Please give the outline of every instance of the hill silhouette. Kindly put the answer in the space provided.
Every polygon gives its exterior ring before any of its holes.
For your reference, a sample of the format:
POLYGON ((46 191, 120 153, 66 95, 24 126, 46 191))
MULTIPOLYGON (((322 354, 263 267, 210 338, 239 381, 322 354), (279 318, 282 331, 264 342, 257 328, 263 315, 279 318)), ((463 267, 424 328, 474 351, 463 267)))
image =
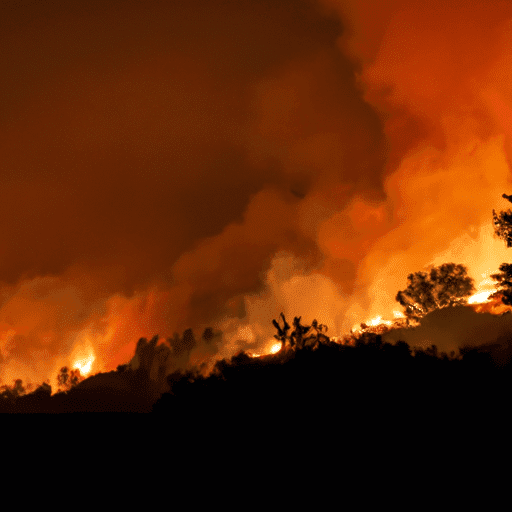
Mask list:
POLYGON ((497 368, 489 354, 476 348, 466 350, 458 358, 440 355, 435 348, 412 351, 407 343, 400 341, 394 345, 384 342, 380 334, 366 333, 352 346, 329 342, 299 350, 285 349, 283 353, 255 359, 243 353, 229 360, 217 363, 214 372, 207 378, 193 372, 169 376, 169 382, 172 392, 164 394, 154 405, 153 411, 165 414, 176 414, 181 417, 193 417, 204 414, 209 415, 267 417, 277 419, 296 418, 306 422, 313 418, 339 422, 340 414, 344 421, 382 421, 385 417, 433 415, 456 418, 458 414, 469 414, 476 409, 490 409, 502 406, 505 399, 506 381, 510 382, 510 366, 497 368))
MULTIPOLYGON (((151 355, 148 351, 151 344, 143 341, 137 346, 145 351, 145 363, 133 369, 128 365, 119 366, 117 371, 93 375, 67 391, 51 395, 51 388, 45 383, 30 394, 17 393, 14 387, 5 389, 0 396, 1 412, 42 413, 79 412, 120 412, 143 413, 151 412, 194 421, 202 421, 206 418, 246 418, 276 420, 280 418, 292 418, 306 423, 313 418, 322 418, 330 422, 383 421, 390 417, 418 418, 427 416, 451 418, 473 414, 477 410, 489 414, 503 409, 510 390, 512 368, 509 335, 510 315, 501 316, 471 312, 469 307, 458 306, 430 313, 418 327, 388 329, 381 333, 365 331, 353 333, 340 343, 330 339, 322 332, 292 345, 280 331, 283 346, 279 353, 257 357, 242 352, 229 359, 218 361, 209 375, 205 376, 199 368, 177 371, 164 377, 165 383, 151 379, 151 355), (441 347, 452 346, 450 326, 457 330, 464 325, 469 329, 455 341, 471 340, 472 344, 450 353, 439 350, 436 344, 424 345, 436 339, 441 347), (415 346, 404 340, 422 341, 424 347, 415 346)), ((308 331, 299 321, 293 322, 294 330, 286 336, 295 341, 308 331)))

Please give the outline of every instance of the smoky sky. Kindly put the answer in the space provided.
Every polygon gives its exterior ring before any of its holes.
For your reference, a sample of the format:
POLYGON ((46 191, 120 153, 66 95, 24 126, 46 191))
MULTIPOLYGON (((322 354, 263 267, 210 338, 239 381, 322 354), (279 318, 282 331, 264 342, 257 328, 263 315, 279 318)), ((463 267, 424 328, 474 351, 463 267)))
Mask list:
MULTIPOLYGON (((384 144, 378 115, 361 99, 352 64, 336 47, 344 26, 338 16, 309 1, 177 2, 3 2, 1 19, 0 152, 0 229, 2 236, 0 279, 4 284, 5 304, 21 293, 21 283, 46 278, 52 282, 38 302, 45 308, 58 289, 70 283, 75 301, 63 299, 61 310, 70 309, 68 321, 49 319, 56 349, 66 329, 78 328, 93 309, 101 316, 107 310, 97 305, 117 294, 128 298, 152 285, 167 289, 186 280, 188 293, 175 292, 185 303, 176 305, 176 319, 166 318, 168 324, 183 327, 189 322, 216 318, 232 295, 258 289, 277 249, 320 258, 314 242, 296 229, 292 210, 322 181, 350 189, 375 190, 378 195, 384 144), (198 246, 220 235, 219 249, 193 255, 198 246), (211 274, 205 275, 204 268, 213 265, 211 274)), ((21 326, 35 306, 24 302, 20 320, 4 314, 4 324, 21 336, 21 326)), ((26 336, 18 339, 17 352, 29 355, 31 346, 26 336)), ((346 195, 325 200, 329 211, 348 199, 346 195)), ((172 317, 170 304, 164 314, 172 317)))
MULTIPOLYGON (((198 240, 218 233, 229 223, 240 219, 252 195, 270 185, 303 196, 315 177, 305 161, 285 170, 278 154, 297 138, 327 131, 342 134, 379 128, 377 119, 358 97, 350 64, 335 50, 336 39, 343 29, 339 19, 324 16, 311 2, 191 2, 87 2, 5 2, 2 7, 2 73, 0 118, 2 166, 1 232, 3 240, 0 278, 11 285, 23 276, 58 274, 77 261, 99 266, 122 266, 125 274, 110 286, 126 291, 145 284, 156 275, 163 279, 175 260, 198 240), (290 122, 285 102, 307 102, 290 122), (313 70, 330 76, 308 76, 308 67, 314 67, 317 54, 324 60, 313 70), (288 83, 279 83, 279 73, 291 67, 288 83)), ((377 133, 368 133, 368 143, 374 143, 377 133)), ((362 143, 353 152, 368 150, 362 143)))
MULTIPOLYGON (((0 378, 28 375, 38 379, 73 359, 94 352, 97 370, 126 362, 132 356, 137 338, 211 326, 232 333, 218 348, 219 358, 258 341, 262 350, 271 338, 271 321, 281 311, 345 329, 368 315, 392 313, 396 293, 408 274, 430 264, 451 261, 468 265, 473 274, 495 269, 503 255, 493 246, 490 264, 483 227, 510 180, 510 70, 511 9, 508 2, 449 2, 320 0, 268 1, 68 1, 3 1, 0 7, 0 293, 0 378)), ((199 345, 190 362, 201 362, 199 345)))

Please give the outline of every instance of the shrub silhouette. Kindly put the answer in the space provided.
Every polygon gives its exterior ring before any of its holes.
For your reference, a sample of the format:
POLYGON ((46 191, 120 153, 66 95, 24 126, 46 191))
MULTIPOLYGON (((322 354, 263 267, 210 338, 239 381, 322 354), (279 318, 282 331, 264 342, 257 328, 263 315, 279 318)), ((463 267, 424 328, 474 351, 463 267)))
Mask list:
POLYGON ((294 317, 293 324, 294 329, 290 332, 290 326, 287 322, 283 313, 281 313, 279 318, 283 320, 283 327, 280 326, 279 321, 275 320, 271 321, 279 333, 273 337, 282 342, 282 347, 288 346, 299 349, 304 348, 308 343, 316 346, 320 343, 324 343, 329 341, 329 338, 325 334, 328 330, 327 326, 318 323, 315 318, 310 326, 305 326, 301 324, 301 317, 294 317))

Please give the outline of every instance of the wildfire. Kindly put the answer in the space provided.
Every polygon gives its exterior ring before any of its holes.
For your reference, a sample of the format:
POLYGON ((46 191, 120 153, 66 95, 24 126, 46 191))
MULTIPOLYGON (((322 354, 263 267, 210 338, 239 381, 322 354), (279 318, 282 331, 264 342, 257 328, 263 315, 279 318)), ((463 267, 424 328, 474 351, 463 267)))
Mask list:
POLYGON ((376 316, 367 322, 368 327, 369 326, 388 325, 392 325, 393 321, 383 320, 381 316, 376 316))
POLYGON ((486 278, 481 282, 477 288, 477 292, 468 299, 468 304, 470 304, 477 313, 489 313, 497 315, 501 314, 507 311, 511 311, 511 307, 504 304, 503 303, 500 296, 490 297, 490 295, 496 292, 495 282, 486 273, 481 276, 486 278))
POLYGON ((82 376, 86 376, 91 372, 91 368, 95 358, 92 356, 87 359, 78 361, 75 361, 75 362, 72 367, 74 369, 79 369, 82 376))
POLYGON ((494 292, 491 290, 489 291, 484 291, 476 293, 469 298, 468 301, 469 304, 479 304, 489 302, 489 296, 494 292))
POLYGON ((468 304, 482 304, 486 303, 490 301, 489 296, 496 291, 495 282, 487 273, 483 273, 482 276, 484 278, 477 287, 477 291, 468 299, 468 304))
POLYGON ((281 350, 282 346, 283 345, 279 342, 272 342, 272 344, 268 350, 263 354, 257 353, 249 353, 250 357, 260 357, 264 355, 275 354, 281 350))
MULTIPOLYGON (((384 320, 380 314, 367 321, 354 325, 351 332, 359 332, 371 328, 386 326, 391 326, 396 322, 389 320, 384 320)), ((402 318, 403 316, 398 312, 394 312, 396 318, 402 318)))
POLYGON ((282 344, 278 342, 272 345, 269 351, 270 354, 274 354, 280 351, 282 346, 282 344))
MULTIPOLYGON (((476 292, 467 300, 468 304, 472 305, 474 310, 478 312, 489 312, 495 314, 499 314, 512 308, 501 303, 500 297, 490 298, 490 295, 496 291, 490 279, 486 277, 479 285, 476 292)), ((356 324, 352 329, 353 332, 359 332, 376 327, 391 326, 398 320, 406 317, 401 311, 393 311, 395 321, 388 320, 384 320, 380 314, 360 324, 356 324)))

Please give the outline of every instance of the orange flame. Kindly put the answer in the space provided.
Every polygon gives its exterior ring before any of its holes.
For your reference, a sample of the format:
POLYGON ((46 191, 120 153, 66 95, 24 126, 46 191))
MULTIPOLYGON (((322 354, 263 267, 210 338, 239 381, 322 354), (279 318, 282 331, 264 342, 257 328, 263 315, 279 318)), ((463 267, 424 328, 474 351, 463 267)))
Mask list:
POLYGON ((281 349, 283 345, 279 342, 272 341, 271 344, 264 353, 251 353, 247 354, 254 358, 256 357, 260 357, 264 355, 274 354, 278 353, 281 349))
POLYGON ((80 374, 83 376, 88 376, 91 372, 91 368, 95 358, 94 356, 89 356, 88 358, 81 360, 75 361, 72 366, 73 369, 77 369, 80 370, 80 374))
POLYGON ((279 343, 274 343, 270 348, 269 352, 270 354, 274 354, 280 351, 282 347, 282 344, 278 342, 279 343))

